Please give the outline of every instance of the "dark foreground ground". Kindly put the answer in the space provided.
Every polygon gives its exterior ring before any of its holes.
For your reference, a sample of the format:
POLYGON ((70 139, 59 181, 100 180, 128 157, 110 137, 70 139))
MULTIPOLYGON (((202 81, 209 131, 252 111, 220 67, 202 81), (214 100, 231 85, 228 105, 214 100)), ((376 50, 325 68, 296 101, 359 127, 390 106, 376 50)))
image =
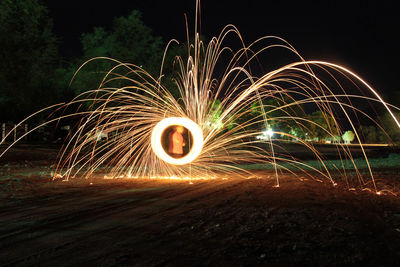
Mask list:
MULTIPOLYGON (((11 164, 1 163, 0 176, 0 266, 129 266, 202 266, 206 265, 241 266, 269 265, 273 266, 292 265, 326 266, 335 265, 400 266, 400 198, 392 195, 379 195, 366 191, 350 191, 340 186, 334 187, 329 184, 287 175, 281 176, 281 186, 275 189, 272 173, 265 171, 255 173, 263 179, 238 179, 203 181, 192 184, 185 182, 142 180, 88 180, 76 179, 72 182, 50 181, 46 173, 49 162, 34 155, 31 160, 11 164)), ((400 174, 383 175, 379 178, 389 182, 395 191, 400 174)), ((15 151, 15 157, 20 158, 28 154, 15 151)), ((50 157, 51 150, 39 152, 50 157)))

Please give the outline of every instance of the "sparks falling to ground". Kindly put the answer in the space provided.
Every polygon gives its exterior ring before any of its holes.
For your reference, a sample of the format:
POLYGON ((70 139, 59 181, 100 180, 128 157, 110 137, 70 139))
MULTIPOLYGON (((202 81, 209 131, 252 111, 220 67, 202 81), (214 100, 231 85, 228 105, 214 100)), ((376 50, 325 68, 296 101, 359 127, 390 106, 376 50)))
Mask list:
MULTIPOLYGON (((174 61, 176 73, 173 85, 179 95, 173 94, 166 84, 163 72, 165 59, 161 59, 161 70, 158 76, 152 75, 140 66, 107 58, 95 58, 85 63, 77 72, 94 61, 105 60, 116 64, 107 72, 97 88, 83 93, 67 104, 60 104, 47 108, 61 110, 79 104, 88 106, 73 113, 55 117, 32 130, 63 119, 79 117, 80 121, 60 152, 58 163, 55 169, 55 178, 69 179, 76 177, 89 178, 99 172, 106 173, 105 178, 164 178, 185 180, 214 178, 218 176, 229 177, 231 173, 244 174, 249 172, 244 166, 250 164, 267 164, 273 168, 278 187, 280 173, 287 172, 303 176, 323 178, 335 184, 331 169, 326 166, 323 155, 308 141, 316 130, 324 132, 333 139, 345 132, 343 125, 347 125, 355 134, 355 139, 361 147, 369 171, 366 176, 357 171, 357 165, 347 144, 337 143, 335 147, 338 158, 343 162, 351 161, 356 171, 356 179, 349 178, 344 163, 335 170, 353 187, 356 182, 361 188, 368 187, 379 193, 361 140, 357 122, 358 117, 366 118, 377 124, 371 116, 352 103, 362 101, 382 106, 393 119, 393 124, 400 125, 392 111, 397 108, 385 103, 378 92, 356 74, 342 66, 324 61, 306 60, 287 41, 275 36, 265 36, 246 46, 236 26, 229 25, 207 43, 202 40, 196 27, 192 43, 188 37, 186 45, 186 56, 177 56, 174 61), (274 49, 285 50, 297 59, 264 74, 256 76, 252 69, 261 55, 275 51, 274 49), (293 156, 290 152, 275 152, 281 145, 280 141, 298 143, 311 152, 320 163, 320 167, 316 168, 293 156), (174 130, 178 126, 183 127, 182 132, 177 135, 181 146, 177 153, 169 151, 174 130), (307 117, 303 107, 321 112, 324 123, 314 121, 307 117), (239 49, 229 48, 226 40, 234 38, 241 44, 239 49), (288 132, 274 127, 278 122, 287 124, 288 132), (363 92, 359 95, 350 93, 359 88, 363 92)), ((173 39, 166 48, 165 55, 178 42, 173 39)))

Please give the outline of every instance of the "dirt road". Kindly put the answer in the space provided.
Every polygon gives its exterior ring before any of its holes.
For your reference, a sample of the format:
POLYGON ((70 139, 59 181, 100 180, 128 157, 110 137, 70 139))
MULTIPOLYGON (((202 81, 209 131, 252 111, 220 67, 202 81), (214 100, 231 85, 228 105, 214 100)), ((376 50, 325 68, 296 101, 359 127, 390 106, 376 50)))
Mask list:
MULTIPOLYGON (((324 183, 308 180, 301 180, 288 176, 281 178, 281 187, 275 189, 273 179, 237 179, 204 181, 191 184, 183 182, 144 180, 93 180, 92 186, 88 180, 75 180, 71 182, 51 182, 41 177, 31 177, 9 184, 14 190, 2 191, 0 215, 0 266, 75 266, 154 266, 158 265, 177 266, 220 265, 224 266, 283 265, 328 265, 361 264, 383 266, 395 266, 400 260, 400 198, 391 196, 380 196, 367 192, 350 191, 324 183)), ((258 173, 266 177, 268 173, 258 173)))

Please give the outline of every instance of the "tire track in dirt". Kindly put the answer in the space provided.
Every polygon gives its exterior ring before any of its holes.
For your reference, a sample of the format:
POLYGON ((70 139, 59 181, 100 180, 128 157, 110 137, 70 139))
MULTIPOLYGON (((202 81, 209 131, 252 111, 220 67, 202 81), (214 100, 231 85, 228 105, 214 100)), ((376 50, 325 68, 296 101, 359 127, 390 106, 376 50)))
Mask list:
MULTIPOLYGON (((194 185, 191 187, 187 187, 185 191, 175 192, 180 189, 166 191, 165 194, 148 195, 141 196, 141 198, 126 202, 118 203, 114 205, 107 205, 103 203, 111 200, 109 194, 93 199, 86 200, 89 206, 94 201, 97 203, 102 203, 101 206, 94 209, 91 207, 80 208, 79 210, 74 210, 70 213, 54 216, 50 218, 46 217, 38 222, 34 226, 16 231, 10 233, 0 238, 2 249, 10 250, 13 244, 17 247, 22 242, 26 243, 28 240, 42 238, 59 231, 64 231, 87 223, 93 220, 99 220, 102 218, 108 218, 116 214, 130 210, 135 206, 135 210, 140 210, 144 206, 146 210, 150 205, 158 206, 158 200, 148 205, 148 199, 161 198, 162 201, 169 200, 174 201, 194 193, 198 195, 197 199, 201 199, 208 196, 203 194, 203 190, 209 190, 209 185, 207 181, 200 184, 194 185), (27 234, 31 237, 26 238, 27 234), (36 232, 36 235, 32 234, 36 232)), ((131 194, 115 194, 113 199, 131 197, 131 194)), ((151 214, 138 218, 139 221, 154 216, 151 214)), ((167 212, 178 207, 173 206, 163 210, 163 212, 167 212)), ((25 259, 21 259, 9 262, 12 264, 23 261, 25 259)), ((34 255, 30 255, 24 258, 32 257, 34 255)), ((16 251, 16 255, 22 255, 16 251)), ((109 232, 112 228, 105 230, 109 232)), ((39 254, 43 253, 45 251, 40 251, 39 254)), ((41 214, 40 210, 36 213, 41 214)), ((83 239, 87 238, 86 235, 83 239)), ((156 214, 158 217, 160 214, 156 214)), ((98 233, 92 234, 97 235, 98 233)))
MULTIPOLYGON (((10 266, 31 266, 35 265, 56 266, 87 265, 103 266, 140 265, 144 266, 165 265, 192 265, 196 263, 230 265, 236 265, 240 262, 255 265, 271 260, 280 263, 298 262, 308 262, 306 255, 320 263, 332 255, 335 263, 360 262, 360 254, 367 259, 375 260, 376 256, 368 256, 375 251, 387 251, 394 255, 399 240, 394 236, 386 235, 393 244, 381 244, 387 237, 374 236, 375 233, 390 234, 387 224, 368 215, 377 216, 382 208, 376 201, 387 203, 389 211, 396 208, 398 201, 371 196, 367 192, 356 194, 330 185, 312 181, 303 182, 292 177, 279 188, 273 188, 274 180, 256 179, 245 180, 241 179, 202 181, 194 184, 154 181, 137 184, 126 182, 120 184, 110 183, 101 184, 92 191, 82 186, 82 198, 74 193, 67 202, 60 198, 45 207, 55 213, 43 214, 43 209, 33 213, 43 225, 36 225, 1 241, 10 239, 11 244, 0 251, 0 259, 10 266), (355 255, 351 254, 352 245, 346 242, 359 242, 355 255), (328 252, 314 248, 314 245, 337 250, 328 252), (375 228, 367 227, 366 222, 372 223, 375 228), (159 192, 147 188, 163 188, 159 192), (33 228, 33 236, 27 236, 33 228), (323 239, 329 236, 333 241, 323 239)), ((29 203, 23 203, 22 208, 29 207, 29 203)), ((19 216, 17 207, 14 219, 19 216)), ((70 197, 66 188, 65 197, 70 197)))

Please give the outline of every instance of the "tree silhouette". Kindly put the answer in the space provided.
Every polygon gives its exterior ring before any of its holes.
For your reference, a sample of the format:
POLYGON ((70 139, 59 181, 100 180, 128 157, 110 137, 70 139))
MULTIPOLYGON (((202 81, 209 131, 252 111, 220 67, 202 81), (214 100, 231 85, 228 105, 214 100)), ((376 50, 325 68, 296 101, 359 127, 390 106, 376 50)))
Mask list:
MULTIPOLYGON (((119 17, 115 19, 111 29, 106 29, 102 27, 95 27, 92 32, 82 34, 83 58, 79 59, 80 64, 76 61, 69 67, 75 71, 79 65, 85 61, 98 57, 108 57, 125 63, 129 63, 141 67, 151 74, 156 77, 159 74, 163 52, 163 43, 161 37, 154 35, 151 29, 143 23, 140 11, 134 10, 126 17, 119 17)), ((73 89, 76 93, 97 88, 104 75, 116 64, 106 60, 94 60, 84 67, 77 77, 73 84, 73 89)), ((64 71, 67 76, 71 78, 73 71, 64 71)))
POLYGON ((53 83, 54 81, 53 70, 58 61, 58 56, 55 36, 52 32, 52 21, 49 17, 46 7, 42 5, 36 0, 22 0, 18 1, 6 0, 0 1, 0 113, 0 120, 18 120, 46 105, 53 103, 58 93, 54 91, 53 83))

